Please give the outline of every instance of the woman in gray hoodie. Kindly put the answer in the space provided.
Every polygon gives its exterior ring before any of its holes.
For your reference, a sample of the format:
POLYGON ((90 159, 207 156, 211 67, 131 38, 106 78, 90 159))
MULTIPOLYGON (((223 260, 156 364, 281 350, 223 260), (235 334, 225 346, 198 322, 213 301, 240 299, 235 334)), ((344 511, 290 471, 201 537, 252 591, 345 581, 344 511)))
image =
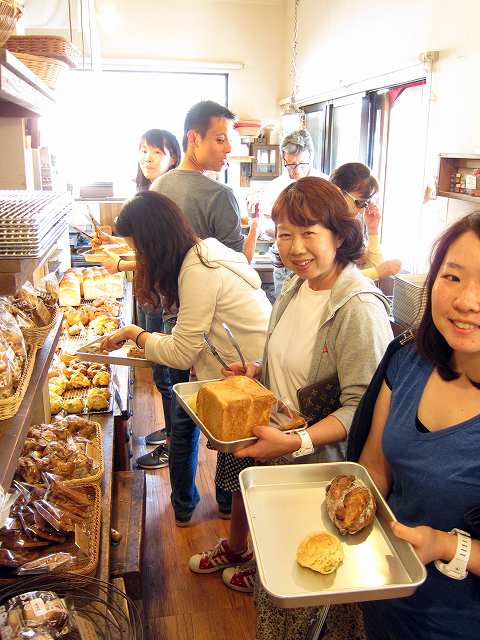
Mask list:
MULTIPOLYGON (((338 400, 333 410, 304 431, 302 437, 297 433, 287 434, 272 427, 260 426, 254 429, 259 441, 238 453, 238 457, 252 457, 262 460, 279 458, 292 453, 297 462, 333 461, 344 459, 346 438, 356 408, 392 336, 388 315, 389 305, 383 294, 357 268, 354 262, 361 258, 364 249, 362 231, 359 223, 351 217, 346 201, 339 189, 320 177, 305 177, 291 184, 281 193, 273 208, 272 217, 276 226, 276 238, 282 261, 294 274, 286 281, 272 311, 262 363, 249 363, 245 373, 240 363, 229 364, 230 370, 260 379, 276 396, 297 409, 301 409, 298 391, 313 384, 328 381, 338 388, 338 400)), ((279 610, 268 605, 268 598, 260 598, 257 638, 304 638, 311 610, 279 610)), ((198 555, 190 564, 191 569, 223 569, 223 579, 227 586, 243 591, 252 591, 255 573, 254 562, 232 569, 224 541, 213 549, 198 555)), ((238 516, 232 512, 232 521, 238 526, 238 516)))

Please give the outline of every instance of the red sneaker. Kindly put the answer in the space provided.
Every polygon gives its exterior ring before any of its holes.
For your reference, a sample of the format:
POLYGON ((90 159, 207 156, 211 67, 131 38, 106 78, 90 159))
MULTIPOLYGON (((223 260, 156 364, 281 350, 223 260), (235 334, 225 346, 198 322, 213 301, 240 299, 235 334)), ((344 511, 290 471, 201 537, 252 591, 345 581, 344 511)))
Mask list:
POLYGON ((233 552, 230 548, 227 539, 220 539, 216 546, 209 550, 192 556, 189 561, 189 568, 196 573, 211 573, 219 570, 248 562, 253 558, 253 552, 248 549, 240 553, 233 552))
POLYGON ((256 579, 257 568, 255 560, 243 565, 225 569, 223 572, 222 577, 224 584, 231 589, 247 593, 252 593, 254 590, 255 579, 256 579))

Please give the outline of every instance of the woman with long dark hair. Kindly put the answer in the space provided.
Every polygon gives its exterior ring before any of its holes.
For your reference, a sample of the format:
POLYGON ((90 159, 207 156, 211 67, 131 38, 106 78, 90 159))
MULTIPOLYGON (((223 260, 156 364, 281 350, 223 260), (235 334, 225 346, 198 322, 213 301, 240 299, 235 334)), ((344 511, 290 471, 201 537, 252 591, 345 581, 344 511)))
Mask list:
POLYGON ((384 378, 376 399, 369 435, 359 461, 366 466, 399 521, 392 524, 394 534, 412 544, 427 569, 427 578, 412 597, 363 605, 368 638, 372 640, 457 640, 474 637, 480 625, 480 464, 480 213, 476 212, 461 219, 443 233, 435 245, 426 285, 427 304, 415 340, 397 350, 386 365, 384 378))
POLYGON ((177 167, 181 159, 181 153, 179 144, 175 136, 167 130, 159 129, 150 129, 144 133, 141 137, 139 145, 136 183, 137 191, 146 190, 156 178, 163 175, 172 169, 177 167))
MULTIPOLYGON (((175 304, 178 308, 178 318, 172 334, 148 331, 134 325, 124 327, 105 340, 103 346, 108 350, 115 349, 125 339, 134 340, 140 348, 144 348, 147 359, 175 370, 188 370, 194 365, 198 380, 221 378, 221 369, 217 361, 205 348, 203 336, 205 332, 226 361, 233 361, 236 353, 223 328, 222 321, 228 324, 246 357, 256 359, 260 357, 263 349, 271 308, 256 271, 250 267, 244 254, 231 250, 214 238, 200 240, 195 234, 188 220, 171 200, 154 191, 145 191, 138 194, 124 206, 117 220, 116 230, 135 251, 137 267, 135 274, 136 293, 141 303, 155 307, 169 308, 175 304)), ((174 422, 170 444, 170 473, 172 488, 172 500, 179 526, 188 524, 199 497, 195 484, 199 432, 196 426, 175 429, 174 422)))

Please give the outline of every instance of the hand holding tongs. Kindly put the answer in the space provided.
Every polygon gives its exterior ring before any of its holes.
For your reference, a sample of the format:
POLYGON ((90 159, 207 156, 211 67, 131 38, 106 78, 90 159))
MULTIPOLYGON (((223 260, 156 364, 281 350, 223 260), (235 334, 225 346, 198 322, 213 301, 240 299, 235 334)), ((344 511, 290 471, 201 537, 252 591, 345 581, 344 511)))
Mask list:
POLYGON ((245 371, 247 370, 247 367, 245 359, 239 346, 230 329, 226 323, 222 321, 222 325, 231 343, 237 352, 239 356, 245 371))
POLYGON ((206 346, 209 351, 217 360, 222 366, 225 369, 229 369, 229 368, 228 364, 224 361, 220 355, 217 350, 209 340, 208 336, 206 332, 203 332, 203 339, 206 346))

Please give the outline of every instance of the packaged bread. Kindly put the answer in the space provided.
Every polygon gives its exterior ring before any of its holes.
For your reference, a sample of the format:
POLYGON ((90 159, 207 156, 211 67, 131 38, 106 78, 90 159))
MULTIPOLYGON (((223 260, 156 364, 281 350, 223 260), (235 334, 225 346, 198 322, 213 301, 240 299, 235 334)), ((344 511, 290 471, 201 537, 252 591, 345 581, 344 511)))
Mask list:
POLYGON ((17 359, 22 367, 27 355, 25 341, 21 330, 15 318, 4 305, 0 305, 0 332, 12 349, 17 359))
POLYGON ((203 385, 199 390, 196 404, 198 416, 206 427, 216 439, 223 441, 232 441, 251 437, 253 427, 260 425, 268 425, 273 405, 275 399, 273 394, 257 382, 244 376, 233 376, 220 381, 216 381, 203 385))
POLYGON ((374 520, 377 506, 375 498, 370 489, 358 478, 353 475, 339 475, 334 478, 326 488, 326 506, 329 517, 342 535, 355 534, 371 524, 374 520))
POLYGON ((20 628, 25 627, 33 629, 40 627, 44 627, 50 630, 55 630, 55 636, 64 635, 70 630, 69 623, 69 613, 64 601, 58 597, 55 593, 47 591, 32 591, 14 597, 8 600, 5 607, 8 613, 7 619, 14 632, 18 632, 20 628))
POLYGON ((14 361, 15 356, 11 348, 3 337, 0 334, 0 399, 5 399, 12 396, 15 388, 14 371, 15 370, 14 361))
POLYGON ((296 559, 300 565, 308 568, 323 574, 329 574, 334 572, 343 561, 344 555, 342 545, 338 538, 330 533, 323 531, 316 531, 311 533, 302 540, 297 549, 296 559))

